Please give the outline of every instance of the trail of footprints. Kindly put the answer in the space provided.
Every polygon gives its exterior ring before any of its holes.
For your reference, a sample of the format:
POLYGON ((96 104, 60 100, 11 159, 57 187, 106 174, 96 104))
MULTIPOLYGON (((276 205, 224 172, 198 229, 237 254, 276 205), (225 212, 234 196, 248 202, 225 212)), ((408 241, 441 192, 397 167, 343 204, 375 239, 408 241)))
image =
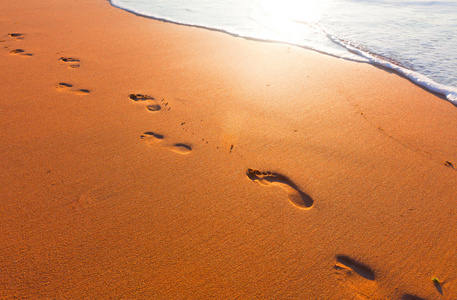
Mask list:
MULTIPOLYGON (((152 147, 160 145, 163 146, 171 151, 179 154, 184 155, 190 154, 192 150, 192 146, 188 144, 184 143, 165 143, 165 136, 155 132, 149 131, 143 133, 140 137, 147 145, 152 147)), ((159 104, 153 96, 142 94, 130 94, 129 97, 132 100, 136 102, 141 102, 145 104, 147 111, 152 112, 158 112, 162 109, 162 105, 165 107, 169 105, 162 100, 159 104)))
MULTIPOLYGON (((72 84, 61 82, 56 85, 56 90, 63 92, 67 92, 78 95, 86 95, 90 93, 90 90, 83 88, 74 88, 72 84)), ((62 63, 67 65, 71 69, 80 68, 80 59, 73 57, 60 57, 59 59, 62 63)), ((26 50, 19 48, 9 50, 9 54, 14 55, 30 57, 34 54, 26 52, 26 50)), ((25 39, 25 34, 16 32, 17 33, 8 33, 7 35, 10 39, 14 39, 14 41, 20 41, 25 39)), ((10 49, 10 46, 5 46, 4 48, 10 49)), ((7 42, 7 40, 1 40, 0 42, 7 42)))
MULTIPOLYGON (((19 48, 14 48, 16 49, 11 49, 9 52, 9 54, 14 55, 26 57, 30 57, 34 55, 31 53, 26 52, 26 50, 19 48)), ((7 37, 14 39, 15 41, 19 41, 24 39, 24 34, 20 33, 8 33, 7 37)), ((5 48, 10 49, 10 47, 9 46, 5 46, 5 48)), ((6 40, 2 40, 2 42, 6 42, 6 40)))
MULTIPOLYGON (((74 88, 73 84, 62 82, 56 85, 57 90, 63 92, 68 92, 74 94, 83 96, 89 94, 90 90, 82 88, 74 88)), ((80 61, 78 58, 72 57, 60 57, 59 59, 62 63, 67 65, 71 69, 79 68, 80 66, 80 61)))
MULTIPOLYGON (((359 296, 366 298, 375 294, 376 284, 375 285, 376 274, 370 267, 346 255, 336 255, 334 269, 339 281, 359 296)), ((258 170, 249 168, 246 172, 247 179, 264 186, 271 186, 278 187, 286 193, 291 204, 298 209, 307 210, 312 208, 314 204, 314 200, 307 194, 300 189, 293 181, 284 175, 267 171, 263 172, 258 170)), ((186 155, 192 153, 192 148, 191 144, 167 142, 168 139, 162 134, 150 131, 141 134, 140 139, 151 147, 161 146, 181 155, 186 155)), ((144 94, 130 94, 129 97, 132 101, 137 102, 144 103, 147 111, 156 113, 167 107, 168 103, 163 100, 159 102, 154 97, 144 94)), ((61 92, 67 92, 79 95, 87 95, 91 91, 87 89, 75 88, 72 84, 61 82, 56 85, 56 89, 61 92)), ((58 59, 71 69, 80 68, 80 59, 73 57, 62 57, 58 59)), ((30 56, 34 55, 26 52, 24 49, 12 49, 9 53, 13 55, 30 56)), ((19 41, 24 39, 24 33, 8 33, 9 37, 19 41)), ((405 294, 400 298, 403 300, 421 300, 421 298, 412 294, 405 294)), ((231 145, 230 154, 233 149, 233 145, 231 145)), ((0 40, 1 43, 7 40, 0 40)), ((168 106, 167 110, 171 110, 168 106)))
MULTIPOLYGON (((358 298, 367 299, 380 299, 383 297, 378 293, 376 281, 376 274, 371 267, 347 255, 336 255, 334 269, 338 280, 350 293, 355 294, 358 298)), ((275 186, 285 191, 291 204, 300 209, 311 209, 315 201, 309 195, 304 192, 289 178, 281 174, 269 172, 263 172, 249 168, 246 172, 247 179, 264 186, 275 186)), ((403 294, 401 300, 421 300, 421 298, 412 294, 403 294)))
MULTIPOLYGON (((304 192, 291 180, 285 176, 280 174, 269 172, 263 172, 253 169, 248 169, 245 174, 249 179, 262 185, 270 186, 276 186, 282 188, 287 194, 289 201, 297 208, 306 210, 312 208, 314 201, 309 195, 304 192)), ((168 143, 164 143, 165 137, 163 134, 151 131, 143 133, 140 137, 148 145, 152 147, 165 144, 165 147, 174 152, 181 154, 189 154, 192 150, 192 146, 184 143, 176 143, 172 144, 168 143)), ((155 113, 161 111, 163 108, 168 106, 168 103, 163 100, 159 101, 152 96, 147 94, 133 93, 128 96, 132 101, 144 104, 147 111, 155 113)), ((230 153, 232 153, 233 145, 230 148, 230 153)), ((184 125, 185 123, 180 124, 184 125)))
MULTIPOLYGON (((61 82, 56 85, 57 90, 61 92, 68 92, 74 94, 83 96, 89 94, 90 90, 83 88, 75 88, 72 84, 64 82, 61 82)), ((71 69, 79 68, 80 66, 80 61, 78 58, 72 57, 60 57, 59 60, 60 61, 71 69)))
MULTIPOLYGON (((269 172, 263 172, 252 169, 248 169, 245 174, 249 179, 262 185, 268 185, 280 187, 286 192, 289 200, 295 207, 306 210, 312 208, 314 201, 309 195, 304 192, 291 180, 285 176, 280 174, 269 172)), ((152 147, 165 144, 165 147, 174 152, 181 154, 189 154, 192 150, 192 146, 184 143, 176 143, 172 144, 168 143, 164 143, 165 137, 163 134, 151 131, 143 133, 140 137, 146 144, 152 147)), ((159 102, 155 97, 145 94, 133 93, 128 96, 132 101, 144 104, 146 109, 150 112, 158 112, 169 105, 163 100, 159 102)), ((232 153, 233 145, 230 148, 230 153, 232 153)), ((180 124, 184 125, 185 123, 180 124)))
MULTIPOLYGON (((349 292, 361 298, 368 299, 381 299, 382 295, 378 291, 378 286, 376 282, 376 274, 371 267, 347 255, 336 255, 334 269, 338 280, 349 292)), ((302 190, 299 186, 286 176, 281 174, 268 171, 260 171, 252 168, 248 168, 245 174, 248 179, 255 183, 265 186, 269 186, 276 187, 286 193, 289 201, 295 207, 302 210, 308 210, 312 208, 314 204, 314 199, 302 190)), ((141 135, 141 140, 145 142, 148 146, 154 147, 159 145, 163 145, 171 151, 181 154, 189 154, 192 150, 191 146, 183 143, 166 143, 167 138, 162 134, 148 130, 141 135)), ((158 111, 163 108, 152 96, 141 94, 130 94, 129 97, 132 101, 144 103, 149 111, 158 111), (157 109, 151 110, 148 107, 152 105, 157 105, 157 109)), ((406 293, 401 296, 401 300, 424 300, 413 294, 406 293)), ((230 154, 233 148, 233 144, 230 149, 230 154)))

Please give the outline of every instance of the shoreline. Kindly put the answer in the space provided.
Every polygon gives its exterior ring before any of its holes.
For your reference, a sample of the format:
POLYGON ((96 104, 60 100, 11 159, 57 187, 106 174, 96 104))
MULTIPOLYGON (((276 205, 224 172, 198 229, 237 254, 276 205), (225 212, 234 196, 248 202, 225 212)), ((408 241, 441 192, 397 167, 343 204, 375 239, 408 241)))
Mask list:
POLYGON ((187 26, 212 31, 223 33, 233 37, 241 38, 252 41, 270 43, 277 43, 309 50, 332 57, 359 63, 366 63, 385 70, 389 72, 393 72, 402 77, 408 80, 414 84, 452 104, 457 107, 457 87, 449 86, 435 81, 427 76, 407 68, 394 60, 372 53, 364 51, 360 49, 344 43, 324 30, 321 29, 331 42, 345 49, 349 53, 353 54, 360 59, 351 58, 335 54, 307 46, 285 41, 273 40, 240 35, 223 29, 214 28, 202 25, 194 24, 189 24, 165 18, 152 16, 136 12, 133 10, 114 5, 111 0, 107 0, 111 6, 125 11, 139 17, 182 26, 187 26))
POLYGON ((457 266, 453 265, 457 232, 454 203, 457 198, 457 111, 455 107, 398 75, 373 66, 335 58, 298 47, 275 43, 262 43, 217 32, 138 17, 103 0, 66 0, 20 1, 6 0, 0 4, 0 93, 0 125, 3 141, 0 147, 0 234, 1 298, 61 299, 114 298, 147 299, 360 299, 454 299, 457 295, 457 266))

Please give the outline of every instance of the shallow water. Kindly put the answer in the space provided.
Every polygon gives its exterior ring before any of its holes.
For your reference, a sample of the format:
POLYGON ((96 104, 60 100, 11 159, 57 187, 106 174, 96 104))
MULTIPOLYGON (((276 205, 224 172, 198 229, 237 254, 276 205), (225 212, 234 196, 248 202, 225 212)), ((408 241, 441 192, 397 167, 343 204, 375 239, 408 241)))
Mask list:
POLYGON ((423 87, 443 95, 450 101, 457 105, 457 0, 430 1, 420 0, 243 0, 187 0, 110 0, 113 5, 138 14, 181 24, 193 25, 220 30, 234 35, 259 39, 285 42, 312 49, 338 57, 380 65, 402 74, 423 87))

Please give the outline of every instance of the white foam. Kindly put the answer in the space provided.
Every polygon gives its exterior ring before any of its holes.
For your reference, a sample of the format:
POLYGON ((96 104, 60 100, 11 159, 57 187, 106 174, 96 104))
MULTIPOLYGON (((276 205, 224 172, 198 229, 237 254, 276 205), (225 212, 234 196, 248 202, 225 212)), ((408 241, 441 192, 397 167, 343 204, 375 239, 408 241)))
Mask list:
POLYGON ((344 45, 347 49, 367 59, 371 63, 391 70, 407 78, 418 85, 432 92, 442 95, 450 102, 457 106, 457 88, 452 87, 441 84, 436 82, 432 80, 426 76, 408 69, 400 66, 396 64, 374 56, 368 53, 358 49, 349 45, 344 45))
POLYGON ((457 88, 441 84, 436 82, 424 75, 406 68, 382 58, 378 57, 360 49, 357 47, 345 42, 321 29, 328 37, 331 40, 336 44, 340 45, 352 52, 365 59, 366 60, 357 60, 363 62, 367 62, 393 71, 405 77, 420 86, 434 93, 442 95, 450 102, 457 106, 457 88))
POLYGON ((434 4, 403 0, 394 1, 386 0, 355 1, 343 0, 307 0, 306 7, 302 12, 292 5, 297 1, 291 1, 289 6, 282 5, 284 0, 200 0, 191 2, 182 0, 140 0, 136 1, 120 0, 109 0, 112 5, 142 16, 169 22, 221 31, 235 36, 252 39, 286 43, 295 45, 345 59, 373 64, 393 71, 407 78, 418 85, 432 92, 442 95, 457 107, 457 88, 442 83, 454 84, 457 79, 452 65, 457 64, 457 55, 451 56, 457 45, 449 32, 453 32, 452 24, 457 24, 453 17, 443 18, 452 15, 457 6, 452 1, 434 4), (354 43, 361 39, 368 44, 375 53, 380 51, 381 55, 375 55, 354 43), (439 49, 433 42, 433 38, 439 39, 436 43, 443 41, 447 48, 439 49), (410 24, 416 15, 422 18, 423 24, 410 24), (416 54, 415 43, 426 46, 416 54), (365 14, 355 22, 352 13, 365 14), (414 36, 415 31, 420 31, 423 26, 428 26, 426 31, 414 36), (366 25, 373 17, 375 21, 372 29, 366 25), (442 30, 434 36, 429 35, 437 28, 442 30), (330 33, 327 26, 337 31, 338 35, 330 33), (397 26, 398 30, 393 32, 389 26, 397 26), (427 53, 430 47, 437 53, 427 53), (313 8, 315 13, 309 13, 313 8), (440 83, 431 78, 437 78, 440 83))

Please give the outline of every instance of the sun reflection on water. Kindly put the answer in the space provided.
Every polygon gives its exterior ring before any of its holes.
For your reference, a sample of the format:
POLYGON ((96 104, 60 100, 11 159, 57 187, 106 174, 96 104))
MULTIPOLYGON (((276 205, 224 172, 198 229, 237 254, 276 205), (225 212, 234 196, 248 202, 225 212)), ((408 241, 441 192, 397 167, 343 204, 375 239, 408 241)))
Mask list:
POLYGON ((268 14, 274 17, 282 18, 286 18, 290 20, 304 22, 317 22, 322 16, 322 14, 330 3, 330 0, 259 0, 260 7, 268 14))
POLYGON ((268 38, 275 40, 287 37, 287 41, 299 44, 302 42, 304 37, 311 37, 315 38, 316 34, 319 35, 316 29, 316 25, 323 15, 332 0, 258 0, 257 5, 259 12, 254 18, 257 22, 269 30, 272 34, 268 38))

